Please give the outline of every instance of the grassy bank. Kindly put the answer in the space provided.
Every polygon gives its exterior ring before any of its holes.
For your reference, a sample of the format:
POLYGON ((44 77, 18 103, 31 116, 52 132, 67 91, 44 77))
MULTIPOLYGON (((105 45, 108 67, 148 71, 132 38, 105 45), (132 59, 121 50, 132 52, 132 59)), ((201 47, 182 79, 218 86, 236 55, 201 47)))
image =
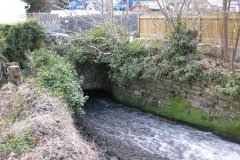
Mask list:
POLYGON ((78 160, 80 159, 97 160, 97 153, 92 148, 93 146, 87 143, 79 134, 75 126, 71 109, 57 97, 45 92, 42 92, 33 78, 20 86, 15 86, 9 83, 4 85, 0 90, 0 159, 37 159, 41 160, 46 159, 65 159, 78 160))
POLYGON ((240 120, 233 121, 231 122, 226 120, 222 120, 218 122, 213 121, 213 120, 212 116, 205 112, 197 108, 191 106, 187 103, 180 97, 179 96, 173 97, 171 98, 170 103, 168 106, 162 107, 158 107, 150 103, 139 97, 131 96, 133 95, 127 95, 119 94, 114 97, 119 101, 127 105, 138 109, 144 112, 146 112, 151 113, 155 115, 164 117, 173 120, 189 124, 189 125, 197 127, 202 129, 211 131, 216 134, 235 141, 240 142, 240 120))

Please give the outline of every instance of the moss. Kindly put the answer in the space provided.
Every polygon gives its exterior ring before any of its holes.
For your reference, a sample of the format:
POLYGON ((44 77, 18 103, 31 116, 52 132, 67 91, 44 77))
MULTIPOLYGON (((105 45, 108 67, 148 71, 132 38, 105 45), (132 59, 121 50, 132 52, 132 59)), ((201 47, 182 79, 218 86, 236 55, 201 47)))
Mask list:
POLYGON ((172 120, 178 121, 190 124, 192 126, 194 126, 205 130, 209 130, 221 136, 232 139, 233 140, 240 141, 240 119, 231 122, 227 120, 222 120, 218 122, 213 121, 213 118, 208 113, 204 112, 200 109, 191 106, 187 103, 180 97, 179 96, 173 97, 170 100, 170 104, 167 106, 163 107, 159 107, 144 100, 142 98, 129 95, 125 95, 120 94, 115 98, 117 99, 123 103, 132 107, 137 108, 142 111, 151 113, 158 116, 162 116, 172 120))

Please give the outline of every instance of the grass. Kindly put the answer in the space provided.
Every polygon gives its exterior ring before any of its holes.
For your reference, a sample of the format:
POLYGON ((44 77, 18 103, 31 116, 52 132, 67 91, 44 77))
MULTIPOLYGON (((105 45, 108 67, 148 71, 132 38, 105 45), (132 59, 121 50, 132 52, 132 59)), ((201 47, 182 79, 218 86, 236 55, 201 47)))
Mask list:
POLYGON ((209 130, 221 136, 240 142, 240 120, 233 121, 223 120, 219 122, 214 122, 212 117, 208 113, 204 112, 200 109, 191 106, 187 103, 180 97, 179 96, 173 97, 170 99, 170 103, 168 106, 162 107, 157 107, 157 106, 147 102, 141 98, 129 95, 119 96, 118 94, 117 99, 120 101, 125 104, 133 107, 145 112, 151 113, 158 116, 162 116, 169 119, 186 123, 191 125, 205 130, 209 130))
POLYGON ((9 137, 1 142, 0 147, 0 151, 3 151, 12 152, 16 154, 18 154, 26 151, 30 151, 34 148, 35 148, 37 144, 35 140, 33 139, 32 138, 29 134, 25 134, 17 137, 9 137))

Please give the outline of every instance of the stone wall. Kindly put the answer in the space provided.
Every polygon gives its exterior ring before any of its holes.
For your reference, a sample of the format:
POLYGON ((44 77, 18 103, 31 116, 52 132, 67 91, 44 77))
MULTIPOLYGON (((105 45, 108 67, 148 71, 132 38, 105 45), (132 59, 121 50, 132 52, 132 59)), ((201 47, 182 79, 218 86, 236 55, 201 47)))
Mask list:
POLYGON ((179 95, 185 100, 192 106, 199 108, 205 112, 211 115, 215 120, 226 119, 232 120, 236 119, 240 117, 240 99, 237 97, 228 96, 216 93, 211 87, 212 86, 206 87, 205 85, 199 84, 189 85, 177 83, 173 84, 168 83, 165 81, 136 81, 123 85, 118 85, 114 84, 112 87, 112 93, 114 96, 127 95, 131 95, 139 97, 155 106, 161 107, 166 106, 169 102, 171 97, 179 95))
POLYGON ((100 89, 108 91, 111 87, 111 83, 109 78, 108 77, 108 73, 109 69, 108 69, 107 65, 103 64, 95 64, 90 63, 86 64, 80 64, 76 65, 76 69, 78 74, 84 77, 83 90, 98 90, 100 89))
POLYGON ((141 80, 129 82, 124 84, 119 84, 111 82, 108 75, 109 68, 104 64, 85 64, 81 65, 77 65, 77 70, 78 74, 84 76, 83 90, 93 90, 97 89, 106 91, 116 97, 125 96, 129 95, 138 97, 149 103, 153 104, 154 106, 163 107, 168 105, 171 97, 180 96, 193 107, 198 108, 212 116, 216 121, 224 119, 232 120, 240 118, 240 101, 239 97, 229 96, 217 93, 210 85, 199 84, 174 83, 170 83, 166 81, 162 80, 152 81, 154 80, 146 81, 141 80))

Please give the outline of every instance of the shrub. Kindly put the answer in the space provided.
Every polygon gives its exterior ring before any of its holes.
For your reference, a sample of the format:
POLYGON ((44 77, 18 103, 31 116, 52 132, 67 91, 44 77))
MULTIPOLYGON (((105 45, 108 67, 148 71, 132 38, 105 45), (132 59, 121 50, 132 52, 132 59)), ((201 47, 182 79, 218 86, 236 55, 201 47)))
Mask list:
POLYGON ((7 61, 6 57, 4 57, 3 53, 4 53, 7 47, 6 41, 2 33, 0 31, 0 87, 6 80, 6 73, 5 73, 6 71, 4 65, 7 61))
POLYGON ((93 63, 97 63, 101 62, 105 55, 110 55, 108 54, 116 53, 121 45, 121 42, 116 39, 113 35, 111 31, 112 31, 112 29, 109 25, 107 30, 107 26, 103 26, 98 28, 97 28, 83 36, 81 35, 74 36, 70 41, 69 45, 67 47, 67 55, 68 57, 72 62, 83 63, 87 61, 93 63))
POLYGON ((0 32, 0 55, 5 52, 5 51, 7 47, 7 46, 6 42, 5 37, 4 37, 2 32, 0 32))
POLYGON ((2 67, 3 63, 4 63, 8 60, 3 56, 3 54, 5 51, 7 47, 7 45, 4 37, 2 33, 0 31, 0 73, 2 71, 2 67))
POLYGON ((191 31, 182 29, 180 32, 173 35, 170 42, 162 45, 162 48, 156 47, 146 47, 142 42, 138 41, 129 42, 117 40, 115 35, 110 31, 105 28, 100 27, 83 36, 77 36, 72 39, 67 47, 67 56, 72 62, 85 63, 107 63, 110 67, 109 76, 114 80, 121 82, 125 82, 128 80, 132 80, 136 78, 158 78, 164 75, 171 80, 184 81, 195 80, 200 74, 200 67, 191 60, 190 54, 195 53, 196 49, 196 38, 191 31))
POLYGON ((170 73, 170 77, 174 79, 182 82, 183 81, 187 81, 188 83, 193 82, 200 79, 202 75, 202 71, 200 66, 197 64, 193 62, 189 62, 191 63, 188 63, 182 67, 181 66, 175 67, 172 73, 170 73))
POLYGON ((211 83, 215 87, 216 91, 230 95, 240 95, 240 77, 223 74, 219 69, 215 69, 210 72, 205 72, 200 64, 195 62, 199 59, 194 55, 196 52, 196 33, 183 27, 179 29, 179 32, 173 34, 168 42, 164 42, 158 46, 153 46, 147 47, 142 43, 138 41, 129 42, 118 40, 115 35, 104 27, 100 27, 83 36, 74 37, 66 48, 66 57, 73 62, 84 63, 106 63, 110 68, 109 76, 113 80, 122 83, 138 78, 139 79, 158 79, 163 78, 171 82, 184 82, 189 84, 201 81, 201 83, 207 84, 211 83))
POLYGON ((3 56, 10 61, 19 62, 22 67, 26 67, 27 65, 28 57, 26 53, 29 50, 33 50, 39 48, 43 42, 45 37, 45 32, 42 26, 39 22, 33 21, 27 21, 27 22, 14 25, 0 25, 0 30, 5 38, 6 43, 7 47, 5 51, 3 51, 3 56))
POLYGON ((193 31, 186 29, 184 29, 178 32, 173 34, 171 37, 169 42, 168 53, 174 55, 180 55, 182 56, 190 54, 195 54, 196 52, 196 47, 197 45, 196 40, 196 36, 193 31))
POLYGON ((119 50, 119 52, 112 54, 105 58, 105 62, 109 64, 110 68, 111 68, 110 75, 111 78, 120 82, 125 82, 125 81, 134 79, 139 77, 142 70, 142 63, 144 59, 147 55, 149 51, 148 50, 144 45, 144 44, 138 41, 134 41, 122 46, 119 50))
POLYGON ((33 62, 37 73, 37 75, 42 86, 52 91, 54 95, 58 96, 63 100, 64 100, 69 107, 77 114, 82 114, 83 112, 84 111, 80 108, 84 103, 86 99, 83 95, 82 89, 81 88, 81 84, 83 81, 82 77, 79 79, 74 67, 64 58, 50 51, 43 50, 39 50, 34 52, 33 62))
POLYGON ((222 76, 218 78, 218 83, 214 83, 216 84, 215 86, 215 90, 220 93, 222 93, 233 96, 237 96, 240 95, 240 74, 236 74, 238 75, 232 76, 222 75, 222 76))

